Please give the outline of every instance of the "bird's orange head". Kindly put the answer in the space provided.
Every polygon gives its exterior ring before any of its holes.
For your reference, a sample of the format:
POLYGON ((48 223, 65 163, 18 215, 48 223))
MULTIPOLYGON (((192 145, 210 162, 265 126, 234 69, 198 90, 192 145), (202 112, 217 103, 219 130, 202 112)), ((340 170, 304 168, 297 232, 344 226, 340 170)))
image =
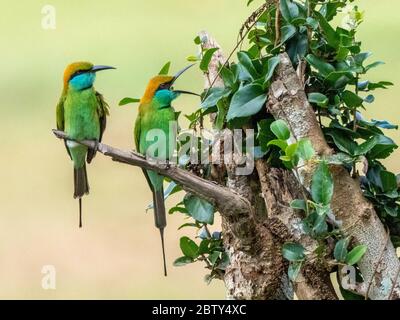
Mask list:
POLYGON ((93 82, 95 77, 95 73, 102 70, 113 69, 116 68, 108 66, 100 65, 94 65, 90 62, 80 61, 81 62, 76 62, 69 64, 66 68, 64 72, 63 82, 64 86, 64 91, 67 89, 71 81, 75 79, 78 86, 82 84, 93 82), (78 77, 82 77, 79 80, 78 77))
POLYGON ((151 102, 156 92, 156 91, 164 89, 170 89, 172 85, 174 78, 173 76, 161 75, 157 75, 150 80, 147 86, 144 94, 142 98, 141 99, 141 103, 146 103, 151 102))
POLYGON ((187 70, 194 65, 189 65, 180 71, 174 76, 162 75, 158 75, 152 78, 149 82, 147 86, 144 94, 140 102, 143 104, 150 103, 156 94, 157 93, 163 90, 169 90, 174 92, 176 96, 181 93, 194 94, 187 91, 177 90, 173 90, 172 86, 177 79, 187 70))

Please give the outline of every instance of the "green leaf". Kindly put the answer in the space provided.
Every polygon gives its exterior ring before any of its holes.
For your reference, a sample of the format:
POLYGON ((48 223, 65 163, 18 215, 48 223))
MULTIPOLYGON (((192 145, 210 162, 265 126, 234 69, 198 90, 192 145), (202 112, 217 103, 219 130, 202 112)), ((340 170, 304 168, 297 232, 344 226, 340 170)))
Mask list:
POLYGON ((180 238, 180 246, 181 250, 185 257, 190 257, 188 258, 194 259, 198 257, 198 254, 199 248, 195 242, 186 236, 180 238))
POLYGON ((266 152, 268 149, 268 143, 275 138, 275 137, 270 128, 270 126, 273 121, 272 119, 261 119, 257 124, 257 139, 261 147, 261 152, 266 152))
POLYGON ((203 55, 203 57, 200 63, 200 68, 203 72, 207 72, 208 71, 208 67, 212 58, 213 54, 217 51, 220 49, 219 48, 209 48, 211 49, 207 49, 207 50, 203 55))
POLYGON ((385 63, 381 61, 376 61, 378 62, 375 62, 365 67, 365 72, 367 72, 371 69, 381 65, 385 64, 385 63))
POLYGON ((359 245, 355 247, 347 254, 345 261, 350 266, 355 264, 358 263, 363 256, 367 250, 367 246, 365 245, 359 245))
POLYGON ((186 60, 190 62, 196 62, 200 60, 202 60, 197 57, 198 56, 190 55, 186 57, 186 60))
POLYGON ((295 26, 291 25, 286 25, 281 28, 281 44, 285 43, 287 41, 293 37, 296 34, 297 30, 295 26))
POLYGON ((347 250, 348 244, 349 246, 350 238, 348 237, 343 239, 342 239, 337 242, 334 249, 334 255, 335 259, 339 262, 344 262, 346 258, 348 252, 347 250))
POLYGON ((305 250, 301 244, 295 243, 285 243, 282 247, 282 253, 283 257, 289 261, 303 261, 305 258, 305 250))
POLYGON ((189 215, 193 217, 197 221, 209 224, 213 224, 214 220, 214 206, 207 201, 196 196, 190 194, 186 194, 183 201, 189 215))
POLYGON ((355 150, 353 155, 355 156, 364 155, 368 153, 373 147, 375 147, 378 142, 378 138, 377 136, 373 136, 367 140, 363 143, 357 146, 355 150))
POLYGON ((201 255, 209 252, 209 245, 211 241, 210 239, 203 239, 200 244, 199 247, 199 255, 201 255))
POLYGON ((202 42, 200 38, 200 36, 196 36, 194 40, 194 42, 196 45, 200 45, 202 42))
POLYGON ((258 79, 260 75, 259 74, 255 68, 253 63, 251 59, 247 53, 243 51, 241 51, 237 53, 238 59, 240 63, 240 64, 247 72, 252 78, 253 79, 258 79))
POLYGON ((278 147, 283 151, 285 151, 288 146, 287 142, 285 140, 277 139, 272 139, 274 140, 270 140, 267 145, 268 146, 274 145, 278 147))
POLYGON ((178 212, 186 214, 188 213, 186 208, 178 206, 176 206, 171 208, 170 208, 168 213, 171 214, 176 213, 174 212, 178 212))
POLYGON ((270 127, 272 132, 274 133, 276 137, 282 140, 288 140, 290 137, 290 131, 288 127, 288 126, 284 120, 283 120, 280 119, 273 122, 270 127))
POLYGON ((294 282, 297 278, 301 269, 303 262, 301 261, 291 262, 288 268, 288 276, 290 280, 294 282))
POLYGON ((159 75, 168 75, 171 63, 170 61, 166 63, 162 68, 159 73, 159 75))
POLYGON ((290 207, 294 209, 306 211, 307 208, 305 200, 301 199, 295 199, 290 203, 290 207))
POLYGON ((297 65, 299 61, 300 60, 298 59, 303 60, 305 56, 308 52, 308 37, 307 32, 303 32, 301 33, 297 32, 286 44, 286 50, 293 64, 297 65))
POLYGON ((227 116, 227 120, 229 121, 236 118, 245 117, 251 116, 258 113, 262 108, 264 106, 267 99, 267 95, 261 86, 257 84, 250 84, 245 86, 240 89, 233 95, 227 116))
POLYGON ((381 170, 380 173, 381 183, 383 192, 390 192, 396 190, 397 190, 397 178, 395 174, 391 172, 385 170, 381 170))
POLYGON ((226 114, 227 114, 227 108, 226 104, 228 104, 223 100, 222 99, 217 102, 217 116, 215 122, 215 128, 218 130, 222 130, 224 126, 226 114))
POLYGON ((131 98, 127 97, 121 100, 120 99, 119 106, 121 106, 131 103, 139 103, 140 101, 140 99, 136 98, 131 98))
POLYGON ((367 157, 371 159, 384 159, 388 157, 393 151, 395 149, 398 147, 394 142, 393 140, 386 136, 382 135, 377 135, 377 143, 374 148, 373 147, 367 155, 367 157))
POLYGON ((315 13, 319 21, 320 26, 322 30, 326 37, 328 44, 332 47, 336 49, 338 49, 340 41, 339 35, 336 32, 327 21, 320 13, 316 12, 315 13))
POLYGON ((319 24, 317 20, 311 17, 308 17, 306 20, 306 24, 312 28, 312 29, 316 30, 318 28, 319 24))
POLYGON ((324 78, 328 77, 330 73, 335 72, 335 68, 330 64, 318 58, 312 54, 308 54, 306 58, 307 62, 319 72, 324 78))
POLYGON ((227 88, 224 88, 214 87, 209 90, 208 95, 205 100, 200 104, 201 108, 206 109, 216 106, 219 100, 226 97, 230 96, 231 90, 227 88))
POLYGON ((276 68, 279 64, 280 63, 280 59, 279 56, 277 56, 270 58, 268 61, 268 71, 265 77, 264 84, 268 82, 273 76, 274 72, 276 68))
POLYGON ((328 166, 325 161, 321 161, 318 166, 313 175, 311 185, 311 190, 312 198, 316 203, 326 205, 330 203, 333 193, 333 179, 328 166))
POLYGON ((173 264, 176 268, 177 267, 186 265, 190 263, 192 263, 195 261, 191 258, 186 256, 183 256, 178 258, 173 262, 173 264))
POLYGON ((220 255, 220 252, 219 251, 215 251, 211 253, 208 257, 209 260, 212 266, 214 266, 220 255))
POLYGON ((290 23, 293 19, 299 16, 299 9, 296 4, 293 3, 292 0, 281 0, 280 3, 280 9, 283 17, 286 21, 290 23))
POLYGON ((220 70, 220 75, 223 80, 226 87, 230 87, 231 88, 235 85, 236 81, 234 73, 228 68, 224 66, 222 66, 220 70))
POLYGON ((315 155, 315 151, 309 139, 302 139, 298 141, 297 153, 301 159, 308 161, 309 160, 315 155))
POLYGON ((298 148, 298 144, 297 143, 293 143, 293 144, 288 145, 286 149, 285 150, 285 155, 291 159, 293 159, 296 153, 298 148))
POLYGON ((316 104, 321 107, 325 107, 327 106, 329 101, 328 97, 323 94, 314 92, 315 93, 310 93, 308 97, 309 102, 312 103, 316 104))
POLYGON ((332 137, 333 140, 338 149, 343 152, 347 153, 351 155, 354 155, 357 145, 354 141, 344 134, 336 130, 334 131, 332 130, 325 133, 329 136, 332 137))
POLYGON ((364 101, 363 99, 354 93, 348 90, 347 90, 343 92, 342 97, 342 98, 346 105, 350 108, 356 108, 360 106, 361 106, 364 101))
POLYGON ((178 230, 182 229, 186 227, 196 227, 197 229, 198 225, 199 224, 193 223, 184 223, 186 224, 182 224, 178 229, 178 230))

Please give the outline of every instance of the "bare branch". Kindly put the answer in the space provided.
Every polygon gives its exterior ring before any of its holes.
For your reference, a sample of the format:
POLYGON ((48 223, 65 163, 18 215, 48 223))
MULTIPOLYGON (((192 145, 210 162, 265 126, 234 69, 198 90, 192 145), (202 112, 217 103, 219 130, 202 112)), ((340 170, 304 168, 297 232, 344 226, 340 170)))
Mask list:
POLYGON ((251 206, 248 200, 236 194, 227 188, 197 176, 187 171, 174 166, 163 163, 156 163, 153 161, 149 161, 141 155, 133 151, 126 151, 101 143, 95 144, 97 142, 90 140, 79 141, 69 138, 64 131, 53 130, 54 135, 61 139, 74 141, 93 149, 97 148, 98 151, 106 156, 111 157, 113 160, 134 166, 155 171, 162 175, 170 178, 182 186, 184 190, 200 197, 214 204, 222 215, 232 216, 242 214, 249 211, 251 206))

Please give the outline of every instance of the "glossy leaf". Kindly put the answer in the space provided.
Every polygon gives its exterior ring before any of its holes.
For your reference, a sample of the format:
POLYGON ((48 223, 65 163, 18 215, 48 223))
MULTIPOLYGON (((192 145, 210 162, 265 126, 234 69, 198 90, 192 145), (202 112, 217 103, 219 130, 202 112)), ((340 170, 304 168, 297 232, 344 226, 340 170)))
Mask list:
POLYGON ((272 132, 274 133, 276 137, 282 140, 286 140, 290 138, 290 133, 289 128, 285 121, 280 119, 273 122, 270 127, 272 132))
POLYGON ((194 259, 198 257, 198 250, 199 248, 195 242, 189 238, 185 236, 180 238, 180 246, 181 250, 185 257, 188 257, 194 259))
POLYGON ((121 106, 132 103, 139 103, 140 101, 140 99, 138 98, 131 98, 127 97, 120 100, 119 105, 120 106, 121 106))
POLYGON ((265 104, 267 99, 267 95, 261 86, 256 84, 251 84, 241 88, 233 95, 227 116, 227 120, 229 121, 236 118, 245 117, 251 116, 259 112, 265 104))
POLYGON ((308 54, 306 58, 307 62, 319 72, 322 76, 326 78, 330 73, 335 72, 335 68, 330 64, 318 58, 312 54, 308 54))
POLYGON ((283 257, 289 261, 301 261, 305 259, 305 251, 304 247, 300 244, 296 243, 285 243, 282 247, 282 253, 283 257))
POLYGON ((171 63, 170 61, 166 63, 162 68, 159 73, 159 75, 168 75, 171 63))
POLYGON ((213 224, 214 220, 214 206, 207 201, 196 196, 190 194, 186 194, 183 201, 189 215, 197 221, 209 224, 213 224))
POLYGON ((207 49, 203 55, 202 59, 200 63, 200 68, 203 72, 207 72, 208 71, 208 67, 215 52, 219 50, 219 48, 209 48, 211 49, 207 49))
POLYGON ((346 257, 345 262, 350 266, 355 264, 358 263, 366 252, 367 250, 367 246, 365 245, 358 245, 349 252, 346 257))
POLYGON ((308 97, 309 102, 316 104, 321 107, 325 107, 327 106, 329 101, 328 97, 323 94, 319 93, 310 93, 308 97))
POLYGON ((347 238, 341 239, 336 243, 334 250, 334 256, 336 260, 340 262, 344 262, 346 258, 348 252, 347 248, 349 244, 350 240, 350 239, 348 236, 347 238))
POLYGON ((313 175, 311 185, 311 190, 312 198, 315 202, 320 204, 327 205, 330 203, 333 193, 333 179, 328 166, 325 161, 321 161, 318 166, 313 175))
POLYGON ((187 256, 183 256, 178 258, 173 262, 173 264, 175 267, 184 266, 188 264, 193 263, 194 261, 193 259, 187 256))

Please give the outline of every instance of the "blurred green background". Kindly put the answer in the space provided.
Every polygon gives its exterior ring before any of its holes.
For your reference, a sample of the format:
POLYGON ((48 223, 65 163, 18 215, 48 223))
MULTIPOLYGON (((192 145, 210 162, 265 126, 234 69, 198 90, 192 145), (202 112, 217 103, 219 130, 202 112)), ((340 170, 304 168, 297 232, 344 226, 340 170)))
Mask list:
MULTIPOLYGON (((92 298, 97 299, 160 298, 183 299, 224 298, 223 284, 217 281, 208 286, 203 280, 206 270, 198 264, 177 268, 172 266, 173 260, 180 255, 179 238, 189 230, 176 231, 185 218, 178 214, 170 217, 165 239, 170 276, 163 278, 159 235, 153 224, 152 212, 145 214, 145 208, 152 198, 140 169, 114 163, 99 154, 89 169, 90 195, 84 199, 84 229, 78 230, 77 202, 72 199, 72 167, 62 143, 53 137, 51 129, 55 127, 55 107, 61 92, 63 68, 72 61, 84 60, 116 66, 117 70, 104 72, 98 75, 96 87, 111 105, 111 115, 104 138, 106 143, 123 148, 133 148, 132 127, 137 111, 135 105, 117 107, 118 100, 125 96, 140 97, 150 77, 156 73, 166 61, 172 60, 172 71, 176 71, 187 64, 185 57, 196 52, 193 39, 198 31, 205 29, 214 35, 227 53, 234 46, 240 25, 254 6, 247 8, 244 0, 151 0, 77 1, 0 0, 0 98, 0 143, 1 149, 0 168, 0 298, 92 298), (41 286, 43 265, 54 265, 57 272, 57 290, 44 290, 41 286), (41 10, 48 3, 56 8, 56 30, 44 30, 41 25, 42 17, 41 10)), ((357 2, 366 13, 359 34, 365 49, 374 52, 373 59, 384 60, 387 64, 370 72, 371 80, 386 80, 400 83, 399 43, 395 37, 400 34, 398 15, 399 2, 391 0, 365 0, 357 2)), ((398 122, 400 110, 397 106, 400 92, 397 86, 390 90, 377 93, 375 103, 369 107, 366 117, 398 122)), ((180 79, 175 87, 201 92, 203 83, 202 75, 193 69, 180 79)), ((175 109, 189 113, 195 109, 198 102, 194 97, 181 97, 175 104, 175 109)), ((398 150, 386 164, 396 172, 400 171, 398 150)), ((400 139, 398 131, 388 133, 399 143, 400 139)), ((175 199, 169 199, 167 205, 171 205, 175 199)))

